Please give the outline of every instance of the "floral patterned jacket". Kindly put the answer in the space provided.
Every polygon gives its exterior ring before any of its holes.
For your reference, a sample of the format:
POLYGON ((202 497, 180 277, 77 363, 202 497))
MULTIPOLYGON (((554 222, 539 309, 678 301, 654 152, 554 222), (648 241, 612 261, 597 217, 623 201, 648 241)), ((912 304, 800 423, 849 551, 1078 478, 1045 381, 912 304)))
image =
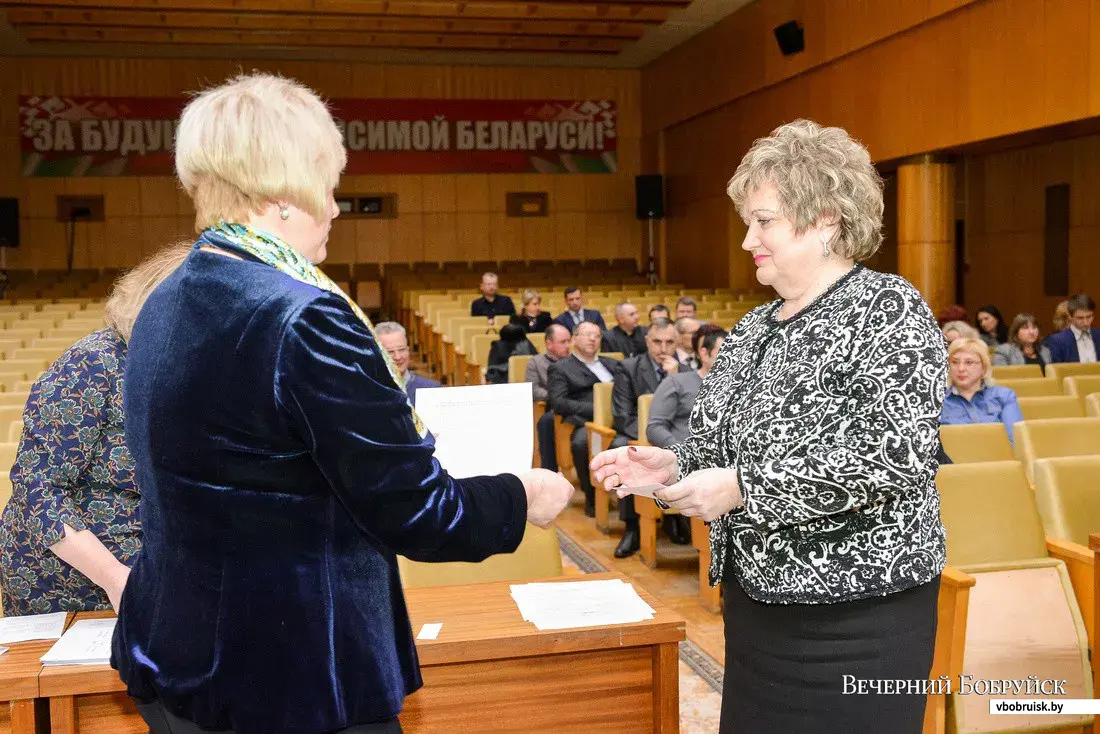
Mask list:
POLYGON ((110 609, 106 593, 48 549, 64 536, 64 524, 78 531, 90 529, 119 560, 128 565, 141 547, 141 530, 138 514, 140 497, 135 485, 133 461, 124 440, 122 391, 126 344, 117 332, 108 327, 79 340, 33 384, 24 412, 22 436, 15 465, 11 469, 13 494, 4 510, 0 527, 0 586, 5 616, 53 612, 110 609))

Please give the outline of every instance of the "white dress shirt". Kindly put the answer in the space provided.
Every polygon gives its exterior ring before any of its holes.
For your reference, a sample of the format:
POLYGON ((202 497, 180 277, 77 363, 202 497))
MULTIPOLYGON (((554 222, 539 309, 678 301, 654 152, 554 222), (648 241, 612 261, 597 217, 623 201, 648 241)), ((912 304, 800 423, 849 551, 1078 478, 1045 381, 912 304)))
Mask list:
POLYGON ((1090 330, 1080 331, 1076 327, 1070 326, 1076 340, 1079 354, 1079 362, 1084 363, 1093 363, 1097 362, 1097 356, 1094 342, 1090 330))
POLYGON ((600 361, 598 357, 592 362, 586 362, 579 354, 575 353, 572 355, 580 361, 603 383, 611 382, 614 380, 613 376, 606 366, 600 361))

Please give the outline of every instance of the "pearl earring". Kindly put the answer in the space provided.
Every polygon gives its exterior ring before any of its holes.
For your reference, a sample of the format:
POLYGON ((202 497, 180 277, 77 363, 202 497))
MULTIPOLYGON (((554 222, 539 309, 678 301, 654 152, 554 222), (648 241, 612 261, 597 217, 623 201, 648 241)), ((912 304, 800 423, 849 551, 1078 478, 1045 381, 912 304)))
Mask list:
POLYGON ((280 218, 284 221, 288 220, 290 216, 289 208, 285 207, 280 207, 279 212, 280 218))

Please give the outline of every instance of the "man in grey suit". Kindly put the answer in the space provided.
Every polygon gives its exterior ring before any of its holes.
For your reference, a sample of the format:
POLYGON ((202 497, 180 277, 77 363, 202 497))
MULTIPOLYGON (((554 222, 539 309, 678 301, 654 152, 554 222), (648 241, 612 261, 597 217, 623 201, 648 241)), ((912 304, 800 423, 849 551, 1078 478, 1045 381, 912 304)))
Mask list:
MULTIPOLYGON (((533 401, 548 401, 548 374, 550 366, 569 355, 572 338, 570 331, 559 324, 553 323, 545 330, 545 353, 533 357, 527 362, 524 381, 532 383, 533 401)), ((537 434, 542 468, 558 472, 554 442, 554 414, 548 405, 546 411, 537 424, 537 434)))
POLYGON ((573 331, 573 354, 549 366, 548 374, 548 395, 550 408, 566 422, 575 426, 571 439, 571 450, 577 475, 585 495, 585 514, 591 517, 595 515, 594 492, 588 468, 589 459, 588 434, 584 424, 594 418, 594 387, 597 382, 613 382, 617 361, 598 356, 602 333, 596 324, 582 321, 573 331))
MULTIPOLYGON (((676 349, 680 341, 676 327, 666 319, 657 319, 650 326, 646 336, 646 352, 620 362, 616 372, 612 398, 613 427, 618 435, 610 447, 626 445, 629 441, 638 439, 638 398, 643 395, 652 394, 667 375, 678 373, 680 365, 676 358, 676 349)), ((619 501, 620 517, 626 525, 624 535, 614 552, 615 558, 625 558, 637 552, 640 547, 639 517, 635 509, 633 494, 619 501)))

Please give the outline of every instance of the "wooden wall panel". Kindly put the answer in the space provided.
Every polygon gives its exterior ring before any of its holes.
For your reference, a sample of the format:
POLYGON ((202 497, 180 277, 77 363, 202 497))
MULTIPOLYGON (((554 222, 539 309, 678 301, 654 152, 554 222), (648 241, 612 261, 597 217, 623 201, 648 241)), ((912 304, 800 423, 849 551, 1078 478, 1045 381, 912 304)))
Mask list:
POLYGON ((222 60, 6 58, 0 82, 0 196, 19 196, 24 246, 8 254, 9 268, 63 268, 67 244, 65 225, 54 222, 57 194, 104 194, 107 221, 100 225, 78 225, 75 262, 77 267, 126 267, 163 244, 193 235, 193 208, 173 178, 24 179, 20 172, 17 97, 21 94, 53 93, 78 95, 173 96, 216 84, 243 70, 262 69, 298 78, 327 97, 556 98, 614 98, 619 106, 619 173, 607 175, 349 175, 341 181, 341 193, 396 193, 399 216, 391 220, 335 220, 328 262, 441 262, 455 260, 641 257, 642 237, 633 216, 633 178, 641 169, 642 116, 639 70, 477 67, 395 66, 329 62, 222 60), (550 216, 536 221, 505 218, 505 193, 519 191, 546 191, 550 198, 550 216))
POLYGON ((1052 309, 1069 293, 1048 296, 1043 293, 1044 192, 1047 186, 1064 183, 1070 184, 1070 292, 1084 290, 1100 296, 1100 197, 1100 136, 1090 136, 1054 143, 972 157, 966 159, 966 214, 967 230, 965 287, 966 305, 969 312, 986 303, 995 304, 1009 320, 1020 311, 1032 311, 1038 316, 1044 331, 1049 331, 1052 309))
MULTIPOLYGON (((669 279, 703 287, 709 275, 672 254, 692 242, 677 239, 702 233, 732 233, 727 214, 714 207, 692 206, 719 197, 751 142, 782 123, 802 117, 844 127, 867 146, 876 161, 890 161, 1081 120, 1100 113, 1100 0, 838 0, 826 4, 809 0, 758 0, 643 69, 643 121, 648 139, 664 135, 663 159, 671 211, 690 210, 707 219, 689 224, 669 220, 669 279), (778 55, 771 31, 777 23, 798 17, 806 29, 806 51, 786 59, 778 55), (730 48, 738 49, 736 62, 723 63, 730 48)), ((997 187, 996 194, 1019 205, 998 213, 1012 222, 1033 222, 1043 205, 1016 165, 1038 178, 1050 178, 1050 167, 1081 178, 1083 164, 1057 159, 1100 154, 1071 146, 1044 151, 1038 160, 1021 153, 1011 161, 988 161, 988 177, 1019 181, 1024 188, 997 187)), ((982 198, 968 197, 968 220, 991 215, 993 189, 982 198)), ((1082 210, 1095 219, 1100 203, 1074 195, 1074 227, 1082 210)), ((729 261, 730 286, 741 287, 745 275, 729 261)), ((708 237, 712 246, 726 252, 737 245, 708 237)), ((980 227, 968 250, 985 241, 980 227)), ((887 259, 896 265, 896 251, 887 259)))

